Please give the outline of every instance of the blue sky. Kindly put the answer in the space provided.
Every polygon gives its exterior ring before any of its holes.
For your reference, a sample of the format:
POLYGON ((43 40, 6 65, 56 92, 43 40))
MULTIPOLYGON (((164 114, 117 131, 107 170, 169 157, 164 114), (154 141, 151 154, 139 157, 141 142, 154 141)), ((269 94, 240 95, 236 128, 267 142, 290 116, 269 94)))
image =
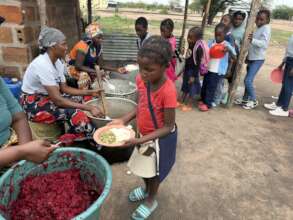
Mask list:
MULTIPOLYGON (((285 4, 293 7, 293 0, 273 0, 273 7, 276 7, 274 6, 285 4)), ((156 2, 164 4, 168 4, 169 0, 146 0, 148 1, 144 1, 142 2, 152 3, 156 2)), ((136 2, 141 1, 143 0, 119 0, 117 1, 126 2, 131 1, 136 2)), ((184 1, 185 0, 181 0, 183 6, 184 1)), ((189 0, 191 1, 193 0, 189 0)))

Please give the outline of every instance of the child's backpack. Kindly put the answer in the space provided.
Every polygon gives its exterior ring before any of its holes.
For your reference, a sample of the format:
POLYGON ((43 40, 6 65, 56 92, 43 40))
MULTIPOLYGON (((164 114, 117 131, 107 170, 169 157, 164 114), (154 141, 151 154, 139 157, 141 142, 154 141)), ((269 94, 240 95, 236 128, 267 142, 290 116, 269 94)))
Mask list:
POLYGON ((196 63, 197 57, 195 56, 197 56, 196 52, 199 47, 201 47, 203 50, 203 55, 201 61, 200 68, 199 66, 199 71, 200 75, 204 76, 204 75, 208 73, 208 64, 210 60, 209 49, 209 48, 207 44, 204 40, 198 40, 195 45, 193 51, 193 56, 195 65, 197 65, 196 63))

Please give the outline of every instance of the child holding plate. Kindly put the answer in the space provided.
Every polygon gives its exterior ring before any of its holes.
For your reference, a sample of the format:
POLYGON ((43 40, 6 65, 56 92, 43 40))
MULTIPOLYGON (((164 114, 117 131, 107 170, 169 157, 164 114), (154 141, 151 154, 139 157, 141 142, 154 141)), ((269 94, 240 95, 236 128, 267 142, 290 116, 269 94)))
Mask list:
POLYGON ((177 129, 175 123, 175 111, 177 104, 175 84, 168 78, 165 73, 172 58, 172 48, 168 41, 158 36, 153 36, 146 40, 138 54, 138 61, 140 72, 136 79, 139 96, 138 104, 137 108, 120 119, 115 120, 110 124, 115 125, 128 124, 132 119, 136 118, 140 137, 131 139, 126 142, 124 146, 137 146, 134 151, 128 163, 131 171, 135 174, 143 178, 146 187, 139 187, 130 192, 129 199, 132 202, 143 201, 132 214, 132 219, 146 219, 154 212, 158 205, 156 198, 159 186, 169 173, 175 162, 177 138, 177 129))

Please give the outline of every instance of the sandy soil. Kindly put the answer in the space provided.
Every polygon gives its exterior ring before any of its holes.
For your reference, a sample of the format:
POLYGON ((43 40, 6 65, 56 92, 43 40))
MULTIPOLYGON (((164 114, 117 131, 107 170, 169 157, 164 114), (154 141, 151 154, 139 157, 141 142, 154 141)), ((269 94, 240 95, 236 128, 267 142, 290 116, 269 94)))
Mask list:
MULTIPOLYGON (((179 140, 177 158, 177 162, 171 174, 161 186, 158 198, 159 207, 151 219, 164 219, 175 220, 179 219, 200 220, 288 220, 293 219, 293 155, 292 148, 293 144, 292 133, 293 118, 274 118, 260 105, 256 110, 246 111, 236 106, 231 109, 219 108, 206 113, 201 113, 196 109, 189 113, 177 112, 177 121, 179 129, 179 140)), ((101 211, 101 220, 127 220, 138 204, 128 202, 127 197, 130 190, 143 183, 140 179, 134 176, 126 174, 127 168, 125 163, 113 166, 113 184, 111 192, 101 211)), ((279 93, 280 85, 273 85, 269 79, 269 72, 280 63, 283 53, 282 48, 270 48, 266 63, 256 80, 256 87, 258 96, 261 102, 271 101, 271 96, 279 93)))

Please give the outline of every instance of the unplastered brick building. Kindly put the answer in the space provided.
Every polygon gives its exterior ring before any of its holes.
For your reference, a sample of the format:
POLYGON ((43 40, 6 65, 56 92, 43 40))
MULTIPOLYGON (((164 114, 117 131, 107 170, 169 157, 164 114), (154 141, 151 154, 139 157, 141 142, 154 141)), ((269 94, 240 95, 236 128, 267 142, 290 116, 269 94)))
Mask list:
POLYGON ((38 49, 37 40, 42 26, 46 25, 52 27, 58 28, 66 35, 69 48, 73 46, 75 42, 77 42, 81 33, 79 0, 0 0, 0 16, 4 17, 6 20, 0 27, 0 75, 21 78, 27 66, 31 61, 35 57, 38 55, 38 49))

